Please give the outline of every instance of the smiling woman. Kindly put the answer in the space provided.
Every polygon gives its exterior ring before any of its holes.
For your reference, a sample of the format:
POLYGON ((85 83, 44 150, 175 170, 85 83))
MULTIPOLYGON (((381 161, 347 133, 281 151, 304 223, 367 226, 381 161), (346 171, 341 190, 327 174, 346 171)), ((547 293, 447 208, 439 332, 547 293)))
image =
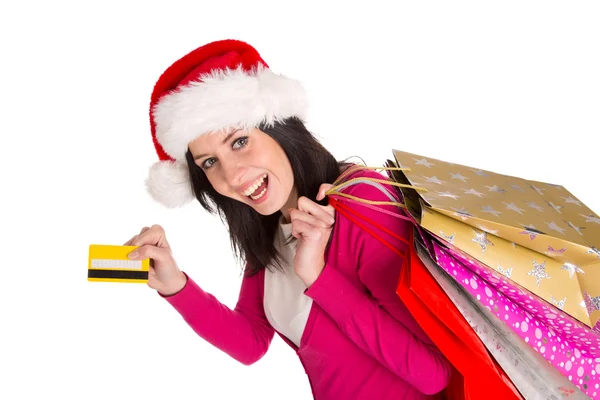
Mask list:
MULTIPOLYGON (((452 367, 418 324, 394 291, 406 257, 400 256, 406 245, 402 239, 394 242, 400 252, 392 251, 328 205, 325 192, 350 164, 337 160, 306 128, 303 121, 307 101, 302 87, 297 81, 272 73, 255 49, 242 41, 226 40, 203 45, 172 64, 159 79, 152 95, 150 112, 152 136, 159 159, 150 169, 146 187, 153 199, 170 208, 196 200, 209 212, 219 214, 228 226, 232 244, 247 266, 235 309, 228 308, 177 267, 162 227, 145 227, 125 244, 140 246, 131 259, 151 258, 148 285, 170 304, 199 336, 247 366, 262 358, 276 333, 296 352, 307 373, 315 399, 441 399, 450 378, 452 367)), ((395 206, 382 206, 389 214, 377 212, 354 204, 347 204, 400 238, 409 239, 412 224, 393 215, 399 212, 395 206)), ((369 184, 357 184, 344 189, 348 195, 380 202, 396 195, 391 185, 382 185, 387 195, 369 184)), ((385 176, 365 169, 348 173, 346 178, 375 177, 385 183, 385 176)))
MULTIPOLYGON (((286 203, 290 209, 295 203, 292 196, 293 178, 292 168, 284 151, 273 138, 260 130, 255 128, 249 130, 235 129, 231 133, 207 135, 203 135, 189 144, 189 151, 195 161, 193 168, 199 166, 206 175, 211 187, 222 196, 231 198, 247 204, 253 208, 261 215, 270 215, 284 208, 286 203), (266 189, 270 181, 268 195, 266 189), (206 154, 195 155, 201 152, 206 154)), ((195 193, 202 192, 203 187, 199 185, 195 193)))
MULTIPOLYGON (((274 242, 274 236, 280 223, 290 222, 290 209, 296 208, 300 197, 315 199, 322 183, 334 181, 348 164, 338 161, 315 138, 298 118, 291 117, 283 122, 275 122, 274 126, 248 129, 236 129, 202 136, 190 143, 186 157, 194 193, 203 207, 211 213, 217 212, 228 223, 231 240, 239 255, 245 258, 248 263, 248 272, 252 273, 269 266, 275 260, 275 267, 280 267, 274 242)), ((320 205, 326 205, 326 201, 322 200, 320 205)))

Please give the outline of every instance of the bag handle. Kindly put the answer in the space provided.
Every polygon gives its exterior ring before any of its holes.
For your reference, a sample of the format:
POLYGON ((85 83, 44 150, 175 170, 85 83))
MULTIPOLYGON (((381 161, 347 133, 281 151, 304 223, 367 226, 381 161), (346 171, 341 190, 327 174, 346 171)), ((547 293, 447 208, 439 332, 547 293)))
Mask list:
MULTIPOLYGON (((330 200, 330 204, 339 212, 357 224, 364 229, 364 225, 358 223, 355 219, 348 216, 348 212, 350 212, 359 218, 376 226, 392 236, 397 238, 406 243, 406 239, 399 237, 389 230, 367 218, 341 203, 335 198, 344 198, 346 202, 350 202, 357 203, 363 206, 391 216, 409 221, 418 232, 421 238, 423 243, 432 255, 433 249, 426 239, 422 229, 414 219, 406 215, 408 212, 405 205, 394 197, 388 189, 383 186, 383 184, 399 187, 411 188, 418 191, 427 192, 426 188, 419 187, 407 184, 403 184, 389 180, 366 177, 352 178, 344 182, 344 178, 357 171, 364 170, 385 170, 410 171, 410 168, 387 167, 373 167, 358 165, 354 165, 343 172, 333 183, 333 185, 326 193, 330 200), (369 184, 384 193, 391 201, 374 201, 363 199, 341 192, 342 189, 360 183, 369 184), (403 213, 399 214, 380 207, 382 205, 390 205, 398 207, 402 209, 403 213)), ((390 248, 394 247, 383 238, 367 228, 367 232, 385 245, 390 248)), ((411 230, 411 240, 413 237, 411 230)))
MULTIPOLYGON (((387 233, 410 246, 410 242, 386 228, 346 206, 339 202, 339 201, 331 197, 330 203, 336 210, 372 236, 401 257, 406 257, 405 253, 401 251, 361 222, 357 219, 362 219, 363 221, 368 222, 387 233), (349 214, 354 214, 357 218, 351 215, 349 214)), ((412 230, 411 235, 412 237, 412 230)))
POLYGON ((333 183, 333 186, 325 194, 331 197, 333 195, 350 199, 362 203, 372 205, 390 205, 397 206, 401 208, 405 208, 404 204, 392 198, 390 202, 380 201, 373 201, 365 199, 361 199, 351 195, 341 192, 341 189, 354 184, 368 182, 382 191, 390 198, 389 192, 379 184, 393 185, 391 186, 410 188, 420 192, 429 192, 426 188, 396 182, 388 180, 364 177, 354 178, 344 181, 345 177, 357 171, 364 170, 385 170, 406 171, 410 171, 410 168, 388 167, 375 167, 356 165, 346 169, 333 183))

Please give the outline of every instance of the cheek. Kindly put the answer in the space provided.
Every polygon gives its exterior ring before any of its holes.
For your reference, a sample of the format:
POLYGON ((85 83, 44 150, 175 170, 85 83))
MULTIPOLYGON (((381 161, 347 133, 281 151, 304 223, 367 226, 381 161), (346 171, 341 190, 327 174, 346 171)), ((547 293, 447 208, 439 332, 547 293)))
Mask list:
POLYGON ((276 161, 278 168, 278 173, 279 177, 282 181, 282 184, 285 190, 289 190, 293 187, 294 183, 294 178, 292 169, 290 163, 288 159, 283 152, 276 161))
POLYGON ((227 187, 228 186, 224 185, 224 180, 217 177, 216 174, 207 174, 207 178, 209 182, 212 186, 215 191, 221 195, 224 196, 230 197, 231 194, 227 192, 227 187))

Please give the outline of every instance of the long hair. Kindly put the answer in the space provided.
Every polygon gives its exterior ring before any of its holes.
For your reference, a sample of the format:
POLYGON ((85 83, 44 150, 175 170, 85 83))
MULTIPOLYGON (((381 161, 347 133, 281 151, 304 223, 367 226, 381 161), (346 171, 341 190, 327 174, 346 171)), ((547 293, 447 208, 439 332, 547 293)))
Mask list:
MULTIPOLYGON (((268 216, 261 215, 248 205, 220 194, 213 188, 203 170, 194 161, 192 155, 188 148, 186 157, 194 193, 201 206, 211 214, 219 216, 228 229, 231 243, 236 258, 246 260, 245 273, 250 276, 265 268, 273 267, 280 269, 280 255, 275 246, 274 240, 281 214, 280 211, 268 216)), ((272 138, 281 146, 289 160, 293 172, 294 182, 298 197, 306 196, 315 202, 320 184, 331 183, 340 176, 340 167, 347 163, 337 161, 334 157, 313 135, 298 118, 289 118, 272 126, 257 127, 272 138)), ((317 203, 327 205, 326 198, 317 203)))

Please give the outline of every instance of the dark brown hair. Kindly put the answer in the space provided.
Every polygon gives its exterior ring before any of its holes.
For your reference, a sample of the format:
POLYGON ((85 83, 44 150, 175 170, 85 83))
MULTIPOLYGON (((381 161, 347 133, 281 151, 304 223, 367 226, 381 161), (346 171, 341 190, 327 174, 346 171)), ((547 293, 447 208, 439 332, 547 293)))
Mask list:
MULTIPOLYGON (((208 180, 203 170, 194 161, 192 155, 188 148, 186 157, 194 193, 201 206, 214 215, 218 215, 228 228, 232 247, 237 258, 244 259, 247 263, 246 273, 251 276, 272 264, 279 269, 280 255, 274 245, 274 240, 281 212, 266 216, 261 215, 248 205, 217 193, 208 180)), ((271 126, 258 128, 276 141, 283 149, 290 162, 294 178, 294 186, 297 190, 298 197, 305 196, 314 201, 322 183, 332 183, 340 174, 340 167, 347 164, 343 162, 338 162, 334 157, 316 138, 305 126, 302 121, 296 118, 290 118, 271 126)), ((327 197, 318 203, 327 205, 327 197)))

